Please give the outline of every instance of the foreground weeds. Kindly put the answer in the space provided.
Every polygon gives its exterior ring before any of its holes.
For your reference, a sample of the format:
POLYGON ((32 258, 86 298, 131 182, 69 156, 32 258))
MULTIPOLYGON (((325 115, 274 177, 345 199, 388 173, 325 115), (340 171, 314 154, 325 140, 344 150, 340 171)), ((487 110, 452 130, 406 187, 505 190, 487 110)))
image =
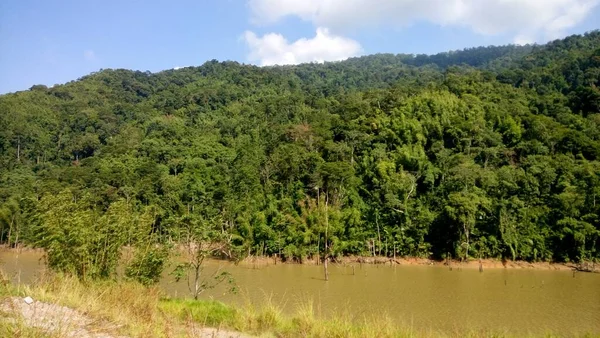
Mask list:
MULTIPOLYGON (((31 286, 15 286, 8 283, 0 283, 0 304, 15 296, 20 297, 30 296, 39 301, 68 307, 90 317, 98 328, 112 333, 114 337, 122 336, 131 337, 216 337, 229 336, 246 337, 250 336, 273 337, 453 337, 504 337, 508 335, 491 332, 454 332, 450 333, 427 330, 415 329, 410 325, 404 325, 384 316, 358 318, 349 314, 342 313, 334 318, 324 319, 318 315, 312 303, 308 302, 301 304, 294 315, 284 315, 279 307, 275 305, 267 298, 262 306, 250 305, 235 307, 214 301, 196 301, 189 299, 165 299, 159 289, 152 287, 148 288, 135 283, 111 281, 84 283, 75 278, 54 275, 48 276, 31 286), (226 335, 214 334, 227 329, 226 335), (207 326, 218 330, 207 331, 207 326)), ((0 337, 52 337, 57 336, 27 325, 14 313, 0 313, 0 337)), ((550 333, 547 337, 555 336, 550 333)))
POLYGON ((25 325, 21 322, 10 322, 0 321, 0 337, 8 337, 31 338, 54 338, 52 335, 48 334, 41 330, 36 328, 29 327, 25 325))

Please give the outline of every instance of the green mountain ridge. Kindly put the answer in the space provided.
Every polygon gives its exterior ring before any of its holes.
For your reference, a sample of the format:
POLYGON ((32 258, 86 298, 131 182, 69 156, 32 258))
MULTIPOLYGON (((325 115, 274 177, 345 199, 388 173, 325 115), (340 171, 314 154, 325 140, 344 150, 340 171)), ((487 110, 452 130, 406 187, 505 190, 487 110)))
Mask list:
POLYGON ((153 73, 118 69, 103 70, 51 88, 37 84, 29 90, 0 96, 0 243, 20 243, 47 248, 66 239, 64 228, 86 230, 111 241, 116 231, 107 224, 122 224, 121 231, 134 228, 142 218, 161 242, 180 242, 188 229, 202 227, 228 235, 231 245, 228 256, 280 255, 286 259, 301 259, 323 255, 371 254, 440 257, 485 257, 533 260, 576 261, 600 259, 600 226, 598 198, 600 185, 600 34, 599 30, 542 45, 485 47, 428 56, 380 54, 321 64, 262 67, 210 60, 201 66, 153 73))

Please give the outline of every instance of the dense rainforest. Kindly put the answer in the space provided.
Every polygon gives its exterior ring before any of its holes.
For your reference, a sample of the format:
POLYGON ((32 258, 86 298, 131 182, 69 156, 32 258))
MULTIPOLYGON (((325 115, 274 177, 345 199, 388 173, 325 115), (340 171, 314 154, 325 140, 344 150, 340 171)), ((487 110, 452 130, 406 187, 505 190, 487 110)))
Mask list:
POLYGON ((102 70, 66 84, 49 87, 37 84, 28 90, 0 96, 0 242, 12 246, 21 244, 40 247, 58 254, 50 257, 50 265, 66 264, 59 256, 75 256, 98 246, 111 253, 133 243, 177 243, 191 238, 227 241, 226 256, 236 259, 251 255, 277 255, 289 261, 323 256, 364 255, 510 259, 572 262, 600 259, 600 31, 596 31, 540 45, 477 48, 428 56, 378 54, 329 63, 266 67, 210 60, 201 66, 155 73, 124 70, 102 70))

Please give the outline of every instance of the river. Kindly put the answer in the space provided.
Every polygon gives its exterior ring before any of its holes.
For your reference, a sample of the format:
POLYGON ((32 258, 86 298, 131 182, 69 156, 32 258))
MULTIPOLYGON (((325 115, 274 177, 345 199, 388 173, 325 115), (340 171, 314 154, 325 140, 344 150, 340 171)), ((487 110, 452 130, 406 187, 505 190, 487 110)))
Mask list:
MULTIPOLYGON (((414 328, 450 332, 465 330, 489 330, 512 334, 540 334, 551 332, 566 335, 589 333, 600 334, 600 274, 528 269, 487 269, 481 273, 476 269, 454 269, 438 266, 402 266, 358 265, 352 266, 330 265, 330 281, 324 281, 322 266, 282 264, 260 265, 247 264, 239 265, 212 261, 207 264, 207 274, 219 267, 231 273, 239 288, 238 294, 224 294, 225 288, 221 286, 202 294, 201 298, 213 298, 227 303, 244 304, 249 301, 257 305, 268 299, 288 312, 293 313, 298 306, 311 301, 318 313, 324 316, 331 316, 343 312, 357 319, 373 316, 388 316, 395 321, 414 328)), ((30 282, 44 269, 40 252, 24 252, 18 255, 12 251, 0 252, 0 268, 9 274, 15 281, 30 282)), ((189 295, 186 282, 174 283, 172 277, 166 275, 160 283, 167 294, 174 297, 189 295)))

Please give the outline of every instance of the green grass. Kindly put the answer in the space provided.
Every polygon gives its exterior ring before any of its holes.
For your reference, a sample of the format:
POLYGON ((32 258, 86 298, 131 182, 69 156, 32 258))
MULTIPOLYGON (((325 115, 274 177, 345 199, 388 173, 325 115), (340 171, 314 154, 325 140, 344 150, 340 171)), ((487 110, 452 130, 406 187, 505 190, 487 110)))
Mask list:
POLYGON ((259 336, 290 337, 404 337, 506 337, 506 335, 492 332, 480 332, 476 331, 448 333, 425 329, 416 329, 409 325, 405 325, 396 321, 385 315, 358 318, 348 313, 339 313, 332 318, 324 319, 318 315, 312 303, 308 302, 301 304, 293 315, 284 315, 280 309, 267 299, 262 306, 247 305, 240 307, 231 306, 215 301, 171 299, 164 299, 159 302, 159 307, 164 314, 185 322, 195 322, 201 325, 234 330, 259 336))
POLYGON ((173 299, 160 301, 159 307, 164 313, 183 321, 192 321, 206 326, 231 329, 258 335, 271 335, 279 337, 396 337, 409 337, 415 335, 409 330, 400 330, 388 319, 366 321, 355 323, 347 316, 341 316, 327 320, 317 319, 312 304, 308 303, 300 307, 294 316, 284 316, 280 310, 269 302, 259 307, 248 305, 241 308, 237 308, 215 301, 200 301, 173 299))
POLYGON ((211 327, 220 327, 224 326, 232 328, 240 327, 240 320, 241 316, 236 309, 216 301, 198 301, 183 299, 174 299, 172 300, 162 300, 159 304, 159 309, 165 313, 174 317, 182 321, 193 321, 211 327))

